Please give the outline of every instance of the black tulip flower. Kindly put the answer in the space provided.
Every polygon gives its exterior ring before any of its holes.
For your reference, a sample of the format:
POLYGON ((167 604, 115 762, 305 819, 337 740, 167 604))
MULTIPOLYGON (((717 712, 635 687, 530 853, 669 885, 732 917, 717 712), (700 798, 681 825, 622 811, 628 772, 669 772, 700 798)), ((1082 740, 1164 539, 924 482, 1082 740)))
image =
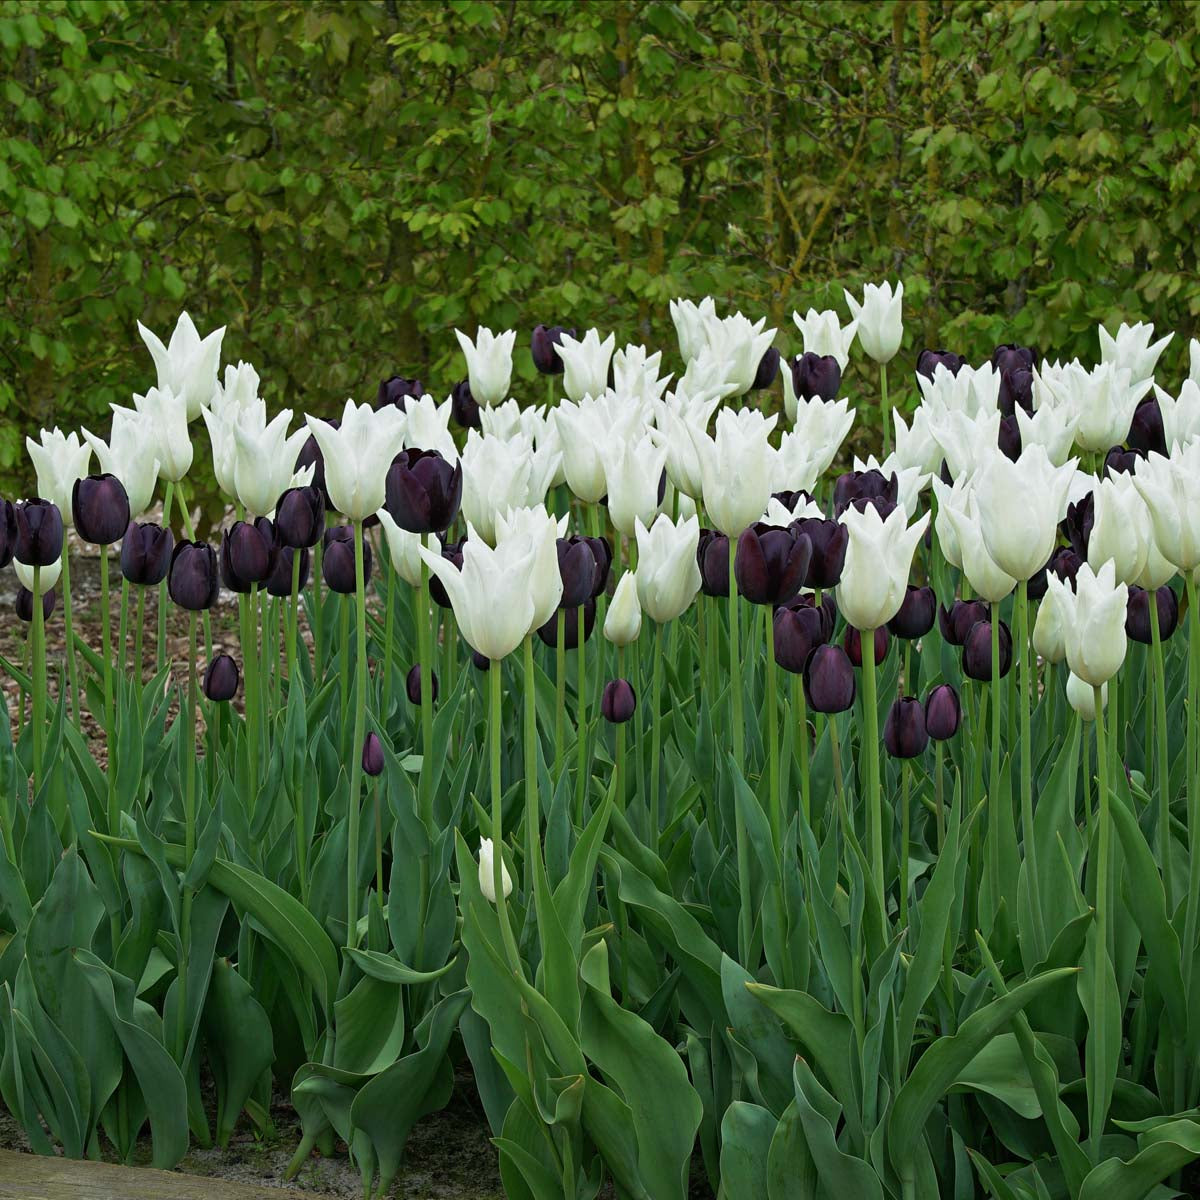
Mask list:
POLYGON ((1113 476, 1120 473, 1133 474, 1140 458, 1144 456, 1140 451, 1119 446, 1114 446, 1107 452, 1104 462, 1104 471, 1106 476, 1113 476))
POLYGON ((408 398, 419 399, 423 393, 422 383, 420 379, 403 377, 394 375, 380 382, 375 405, 377 409, 392 405, 404 411, 408 398))
POLYGON ((929 737, 939 741, 949 740, 954 737, 961 725, 962 715, 961 703, 956 689, 951 684, 940 684, 928 693, 925 702, 925 726, 929 737))
MULTIPOLYGON (((422 699, 422 670, 420 664, 414 664, 407 673, 405 683, 406 693, 411 705, 420 706, 422 699)), ((436 672, 430 671, 432 683, 431 692, 431 701, 436 704, 439 694, 439 685, 436 672)))
POLYGON ((1049 561, 1039 571, 1028 580, 1027 585, 1028 599, 1037 601, 1043 598, 1048 588, 1047 580, 1049 561))
POLYGON ((932 380, 937 366, 941 365, 955 375, 967 364, 967 360, 961 355, 941 348, 935 349, 926 348, 921 351, 918 357, 916 369, 918 375, 923 375, 932 380))
POLYGON ((481 422, 479 406, 472 395, 469 384, 469 380, 465 379, 454 386, 451 396, 451 415, 455 422, 464 429, 481 429, 481 422))
POLYGON ((1134 413, 1127 439, 1128 448, 1144 455, 1152 451, 1164 455, 1168 454, 1161 411, 1156 395, 1151 394, 1140 401, 1134 413))
POLYGON ((945 641, 953 646, 962 646, 972 626, 979 621, 986 621, 990 613, 987 604, 979 600, 955 600, 949 609, 940 605, 938 613, 939 628, 945 641))
POLYGON ((579 614, 581 610, 584 618, 584 641, 589 640, 594 629, 596 617, 596 601, 589 597, 582 605, 574 608, 558 608, 546 622, 536 632, 544 644, 550 647, 557 647, 558 620, 563 620, 563 640, 565 649, 572 650, 579 648, 579 614))
POLYGON ((1015 462, 1021 456, 1022 442, 1019 425, 1014 415, 1002 417, 999 424, 997 443, 1000 450, 1006 457, 1015 462))
POLYGON ((266 583, 266 588, 269 595, 279 598, 290 597, 292 593, 292 573, 295 556, 299 555, 300 568, 297 583, 297 590, 302 591, 308 583, 310 568, 310 553, 307 547, 297 549, 289 546, 281 546, 278 550, 274 568, 266 583))
MULTIPOLYGON (((328 508, 331 504, 325 477, 325 466, 322 451, 314 436, 310 435, 300 450, 295 464, 296 472, 311 466, 315 469, 311 484, 320 491, 328 508)), ((340 428, 340 418, 332 417, 326 421, 334 429, 340 428)))
POLYGON ((1055 552, 1048 565, 1048 571, 1065 582, 1070 582, 1073 588, 1076 577, 1085 559, 1070 547, 1062 547, 1055 552))
MULTIPOLYGON (((24 623, 31 623, 34 615, 32 590, 20 585, 17 592, 14 605, 16 614, 24 623)), ((54 611, 56 600, 56 592, 52 588, 41 593, 43 619, 48 620, 54 611)))
MULTIPOLYGON (((848 657, 855 667, 862 667, 861 632, 848 624, 843 637, 843 645, 848 657)), ((875 661, 877 665, 885 659, 889 650, 891 640, 886 627, 881 627, 874 630, 873 642, 875 661)))
POLYGON ((75 528, 84 541, 97 545, 107 546, 121 539, 130 521, 130 507, 126 489, 119 479, 109 472, 75 480, 72 491, 72 514, 75 528))
POLYGON ((259 518, 255 521, 237 521, 223 536, 220 555, 222 580, 230 590, 240 593, 248 593, 254 584, 265 583, 274 571, 278 558, 278 549, 273 522, 266 518, 259 518))
POLYGON ((325 497, 320 488, 314 484, 289 489, 283 493, 276 508, 275 525, 276 535, 281 546, 297 548, 307 548, 315 546, 322 536, 325 528, 325 497))
POLYGON ((604 687, 601 700, 601 712, 605 720, 613 724, 620 724, 630 721, 636 710, 636 694, 628 680, 621 678, 610 680, 604 687))
POLYGON ((587 600, 597 598, 605 589, 613 555, 607 538, 595 538, 572 534, 570 537, 557 539, 556 546, 560 576, 563 584, 563 595, 559 606, 564 609, 576 608, 587 600))
POLYGON ((62 554, 64 542, 64 527, 61 513, 56 504, 40 498, 33 498, 15 505, 17 533, 15 556, 18 561, 29 566, 49 566, 58 560, 62 554))
MULTIPOLYGON (((1094 521, 1094 493, 1090 491, 1077 502, 1068 504, 1063 524, 1063 530, 1074 552, 1081 558, 1086 558, 1094 521)), ((1053 554, 1050 562, 1053 563, 1053 554)))
POLYGON ((739 592, 752 603, 776 606, 789 603, 799 592, 807 575, 812 549, 808 536, 790 529, 765 525, 760 523, 745 529, 738 539, 735 555, 735 576, 739 592))
MULTIPOLYGON (((980 681, 992 681, 991 645, 992 627, 990 619, 976 622, 968 632, 962 648, 962 663, 964 672, 968 677, 980 681)), ((1007 676, 1012 664, 1012 641, 1008 626, 1001 620, 998 633, 1000 678, 1007 676)))
POLYGON ((797 490, 773 492, 771 498, 777 501, 790 512, 794 511, 802 502, 807 503, 813 502, 814 498, 811 493, 802 489, 797 490))
POLYGON ((905 696, 898 698, 892 703, 884 724, 883 739, 886 750, 894 758, 908 759, 918 757, 926 749, 929 739, 926 727, 924 708, 918 698, 905 696))
MULTIPOLYGON (((352 525, 330 527, 325 533, 322 569, 324 580, 332 590, 341 594, 356 594, 355 531, 352 525)), ((370 543, 364 535, 362 542, 364 565, 364 585, 370 579, 372 560, 370 543)))
POLYGON ((922 637, 931 630, 935 621, 937 605, 935 593, 931 587, 908 585, 904 599, 899 610, 888 624, 888 628, 892 634, 903 639, 912 640, 922 637))
POLYGON ((174 542, 171 530, 155 523, 140 523, 130 522, 127 526, 122 541, 120 561, 123 577, 131 583, 146 586, 157 585, 165 578, 170 565, 174 542))
POLYGON ((842 372, 837 359, 831 355, 819 355, 814 352, 806 352, 793 359, 790 367, 794 391, 797 397, 809 400, 817 398, 827 401, 836 399, 841 383, 842 372))
POLYGON ((781 356, 779 350, 774 347, 769 347, 761 358, 750 390, 754 391, 765 390, 773 384, 779 372, 781 356))
POLYGON ((830 714, 841 712, 850 708, 855 698, 856 684, 853 665, 843 649, 835 645, 824 644, 816 648, 810 656, 804 669, 804 687, 807 703, 814 711, 830 714))
POLYGON ((888 477, 876 468, 866 470, 853 470, 840 475, 834 484, 834 516, 840 516, 853 504, 864 501, 874 503, 884 517, 894 508, 898 499, 898 477, 894 472, 888 477))
POLYGON ((0 499, 0 569, 9 565, 14 557, 17 545, 18 531, 16 509, 11 501, 0 499))
POLYGON ((173 551, 168 576, 168 592, 174 603, 189 611, 200 611, 211 608, 216 602, 219 592, 218 556, 214 548, 205 542, 185 541, 177 542, 173 551))
POLYGON ((1032 370, 1036 362, 1036 353, 1032 348, 1013 343, 1000 344, 994 349, 991 360, 994 368, 1001 373, 1021 369, 1032 370))
MULTIPOLYGON (((462 548, 465 538, 457 541, 443 544, 441 548, 441 557, 454 565, 456 569, 461 570, 463 563, 462 548)), ((452 609, 451 602, 439 577, 431 574, 429 581, 430 596, 439 607, 446 609, 452 609)))
POLYGON ((1013 370, 1002 372, 998 392, 998 407, 1003 417, 1013 417, 1017 408, 1022 408, 1026 413, 1033 414, 1032 370, 1025 368, 1018 368, 1013 370))
POLYGON ((704 594, 711 597, 729 597, 729 541, 727 536, 713 530, 701 529, 697 549, 697 561, 701 576, 701 589, 704 594))
MULTIPOLYGON (((1142 644, 1151 644, 1153 639, 1150 609, 1150 591, 1139 587, 1130 587, 1127 604, 1126 631, 1130 638, 1142 644)), ((1155 591, 1160 637, 1162 641, 1169 639, 1178 627, 1179 611, 1178 599, 1172 588, 1164 585, 1155 591)))
POLYGON ((376 732, 372 731, 367 734, 363 744, 361 762, 364 773, 371 777, 378 777, 383 773, 385 765, 384 752, 381 740, 376 732))
POLYGON ((811 553, 805 585, 811 589, 826 589, 834 587, 840 582, 848 541, 848 528, 839 521, 816 518, 802 518, 794 523, 794 527, 810 539, 811 553))
POLYGON ((575 330, 562 327, 540 324, 534 327, 531 337, 531 353, 535 367, 539 373, 552 376, 564 374, 564 365, 557 349, 561 344, 561 339, 564 334, 574 338, 575 330))
POLYGON ((460 463, 450 464, 437 450, 422 450, 413 448, 401 451, 393 461, 386 475, 386 509, 401 528, 415 534, 440 533, 447 529, 459 511, 462 493, 462 468, 460 463))
POLYGON ((775 662, 783 669, 793 674, 801 674, 810 656, 816 648, 827 640, 822 610, 811 605, 798 604, 777 609, 774 615, 773 624, 775 662))
POLYGON ((476 650, 472 649, 471 654, 471 661, 476 670, 482 672, 486 672, 490 670, 491 661, 487 657, 476 650))
POLYGON ((236 694, 239 683, 239 672, 235 660, 227 654, 219 654, 212 659, 207 666, 203 677, 202 688, 204 695, 210 700, 218 702, 230 701, 236 694))

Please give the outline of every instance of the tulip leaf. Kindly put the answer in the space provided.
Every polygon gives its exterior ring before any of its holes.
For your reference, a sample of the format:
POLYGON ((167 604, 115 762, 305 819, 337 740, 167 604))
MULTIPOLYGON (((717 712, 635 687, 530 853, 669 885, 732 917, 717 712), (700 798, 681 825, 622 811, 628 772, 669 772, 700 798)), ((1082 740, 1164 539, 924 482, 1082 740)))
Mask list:
POLYGON ((417 971, 407 966, 392 956, 380 952, 347 947, 344 951, 366 975, 384 982, 403 985, 413 985, 433 982, 446 974, 455 966, 457 958, 452 959, 441 968, 431 971, 417 971))

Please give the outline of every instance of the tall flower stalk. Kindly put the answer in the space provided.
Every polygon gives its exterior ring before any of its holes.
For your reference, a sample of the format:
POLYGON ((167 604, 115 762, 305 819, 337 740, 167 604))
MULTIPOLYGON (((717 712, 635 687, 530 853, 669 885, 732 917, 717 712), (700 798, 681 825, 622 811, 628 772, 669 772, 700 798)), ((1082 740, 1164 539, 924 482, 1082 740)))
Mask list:
POLYGON ((366 623, 365 571, 362 517, 354 520, 354 538, 356 601, 356 641, 354 730, 347 818, 347 851, 346 874, 347 904, 347 941, 350 946, 357 946, 359 836, 362 769, 361 753, 365 732, 368 674, 366 623))

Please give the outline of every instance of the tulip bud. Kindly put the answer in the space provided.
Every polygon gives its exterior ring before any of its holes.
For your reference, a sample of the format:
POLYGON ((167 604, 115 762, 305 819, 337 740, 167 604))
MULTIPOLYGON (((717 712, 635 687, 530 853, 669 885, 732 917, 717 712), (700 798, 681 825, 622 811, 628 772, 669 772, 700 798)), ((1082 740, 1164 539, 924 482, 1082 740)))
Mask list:
POLYGON ((174 542, 171 530, 154 523, 139 523, 131 522, 127 525, 122 541, 120 561, 123 576, 131 583, 146 586, 155 586, 165 578, 170 565, 174 542))
MULTIPOLYGON (((479 859, 479 884, 481 892, 488 901, 494 904, 496 902, 494 853, 492 839, 484 838, 480 840, 479 859)), ((510 896, 512 889, 512 881, 501 851, 501 880, 504 896, 510 896)))
POLYGON ((636 584, 636 574, 628 570, 621 576, 606 615, 603 630, 606 639, 617 646, 625 646, 636 640, 640 633, 642 617, 636 584))
POLYGON ((1156 397, 1152 394, 1141 400, 1134 412, 1127 438, 1127 444, 1130 450, 1145 455, 1152 451, 1165 456, 1168 452, 1161 408, 1156 397))
MULTIPOLYGON (((295 468, 297 472, 311 466, 314 472, 311 485, 321 491, 326 507, 331 504, 325 474, 325 466, 324 457, 319 444, 311 433, 307 440, 301 448, 297 457, 295 468)), ((327 424, 334 430, 340 429, 340 418, 334 417, 327 420, 327 424)))
POLYGON ((557 349, 564 333, 573 338, 577 335, 575 329, 565 329, 560 326, 548 326, 540 324, 533 329, 531 337, 531 353, 535 367, 539 373, 550 376, 563 374, 564 366, 557 349))
POLYGON ((475 650, 471 650, 471 656, 472 664, 478 670, 482 672, 486 672, 490 670, 491 661, 486 656, 475 650))
MULTIPOLYGON (((407 697, 411 704, 418 707, 422 700, 422 669, 420 664, 414 664, 407 673, 405 684, 407 697)), ((431 696, 432 703, 436 703, 439 693, 439 686, 436 672, 431 671, 430 676, 432 681, 431 696)))
POLYGON ((883 737, 885 748, 892 757, 906 759, 918 757, 928 745, 929 738, 926 728, 924 709, 918 698, 908 696, 897 698, 890 707, 884 726, 883 737))
POLYGON ((220 552, 222 580, 227 587, 238 593, 248 593, 254 584, 266 582, 275 567, 278 555, 273 523, 268 518, 259 518, 256 522, 238 521, 223 535, 220 552))
POLYGON ((409 398, 420 400, 424 390, 420 380, 394 375, 380 382, 375 407, 380 409, 386 405, 393 405, 404 411, 409 398))
POLYGON ((1032 390, 1033 377, 1031 369, 1027 367, 1019 367, 1012 370, 1002 370, 998 392, 998 407, 1003 417, 1013 417, 1018 407, 1030 415, 1034 412, 1032 390))
POLYGON ((1072 549, 1067 547, 1062 547, 1053 555, 1048 566, 1048 572, 1066 582, 1074 583, 1083 562, 1082 557, 1072 549))
POLYGON ((0 500, 0 569, 7 566, 13 559, 17 547, 18 533, 17 516, 15 506, 9 500, 0 500))
POLYGON ((797 595, 807 575, 812 548, 809 538, 792 530, 758 524, 745 529, 738 539, 735 557, 735 576, 740 593, 753 603, 777 606, 787 603, 797 595))
MULTIPOLYGON (((33 619, 33 592, 28 588, 20 586, 17 592, 14 605, 16 614, 23 622, 31 623, 33 619)), ((44 620, 48 620, 54 611, 56 600, 56 594, 52 589, 41 592, 41 596, 43 615, 44 620)))
POLYGON ((49 566, 61 557, 64 543, 64 527, 61 513, 57 506, 41 498, 33 498, 15 505, 17 533, 15 556, 17 560, 29 566, 49 566))
POLYGON ((121 481, 111 474, 105 473, 76 480, 72 490, 72 515, 75 528, 83 540, 96 545, 108 546, 121 538, 130 520, 130 507, 127 493, 121 481))
MULTIPOLYGON (((990 620, 979 620, 972 626, 963 643, 962 661, 964 673, 969 677, 978 681, 992 681, 991 643, 992 635, 992 625, 990 620)), ((998 628, 1000 678, 1007 676, 1012 664, 1012 644, 1011 635, 1007 625, 1001 621, 998 628)))
POLYGON ((977 600, 965 601, 955 599, 949 609, 939 607, 938 617, 939 627, 945 642, 955 646, 962 646, 971 627, 978 621, 987 621, 989 612, 987 604, 977 600))
POLYGON ((538 636, 548 647, 557 647, 558 620, 563 620, 564 648, 570 650, 578 649, 578 616, 581 606, 584 617, 584 639, 586 643, 593 631, 596 617, 596 601, 589 597, 580 607, 557 609, 547 621, 537 629, 538 636))
MULTIPOLYGON (((1076 502, 1068 504, 1065 518, 1062 523, 1064 532, 1071 544, 1071 548, 1080 559, 1086 559, 1095 516, 1095 494, 1090 490, 1086 495, 1076 502)), ((1051 556, 1051 565, 1055 556, 1051 556)))
POLYGON ((563 592, 560 607, 566 609, 576 608, 586 600, 597 597, 605 590, 612 557, 611 546, 606 538, 591 538, 577 535, 559 539, 556 543, 559 571, 563 586, 563 592))
POLYGON ((806 352, 793 359, 791 366, 793 389, 797 397, 807 400, 818 398, 828 401, 836 400, 840 388, 842 372, 836 357, 832 355, 819 355, 814 352, 806 352))
MULTIPOLYGON (((861 632, 852 626, 847 626, 843 639, 843 646, 850 660, 855 667, 862 668, 861 632)), ((890 645, 890 637, 886 627, 879 627, 874 630, 873 642, 875 661, 877 665, 886 658, 890 645)))
POLYGON ((1031 370, 1036 362, 1036 353, 1033 349, 1014 343, 1000 344, 994 349, 991 360, 993 367, 999 372, 1003 373, 1020 369, 1031 370))
POLYGON ((321 489, 315 485, 291 488, 282 494, 276 509, 275 524, 276 535, 281 546, 300 548, 314 547, 320 539, 325 529, 325 498, 321 489))
POLYGON ((409 448, 397 455, 386 475, 386 508, 399 527, 413 533, 445 532, 457 514, 461 503, 463 478, 461 463, 449 464, 438 451, 409 448))
POLYGON ((628 722, 634 715, 636 708, 636 695, 634 689, 627 680, 619 678, 609 681, 604 687, 601 700, 601 711, 604 719, 610 723, 617 724, 628 722))
POLYGON ((172 554, 168 576, 168 592, 174 603, 190 611, 199 611, 210 608, 215 604, 219 593, 218 557, 216 552, 208 543, 185 541, 176 544, 172 554))
POLYGON ((278 598, 289 598, 292 593, 292 583, 293 563, 295 556, 299 556, 300 567, 297 582, 297 594, 306 587, 309 579, 310 565, 310 553, 307 547, 298 549, 288 546, 283 546, 278 549, 274 568, 266 583, 266 588, 269 595, 278 598))
POLYGON ((370 777, 379 777, 383 772, 385 765, 383 746, 381 740, 376 732, 372 731, 366 735, 363 743, 361 763, 363 772, 370 777))
MULTIPOLYGON (((355 534, 354 527, 350 525, 330 527, 324 535, 324 547, 322 563, 322 571, 325 581, 332 590, 345 595, 356 594, 355 534)), ((364 536, 362 543, 364 567, 364 585, 370 579, 372 560, 370 543, 364 536)))
POLYGON ((882 516, 886 517, 896 504, 898 496, 898 477, 894 472, 886 478, 877 468, 863 471, 850 471, 839 476, 834 485, 834 510, 836 516, 841 516, 851 505, 861 501, 874 503, 882 516))
POLYGON ((465 429, 481 429, 481 422, 479 406, 472 395, 469 380, 465 379, 454 386, 451 396, 451 416, 458 425, 465 429))
POLYGON ((1038 601, 1046 594, 1049 562, 1027 581, 1027 595, 1029 600, 1038 601))
POLYGON ((932 381, 937 366, 941 365, 955 375, 967 364, 967 360, 959 354, 943 349, 927 349, 921 351, 918 357, 916 370, 918 375, 923 375, 932 381))
POLYGON ((704 595, 716 598, 729 596, 729 538, 715 530, 703 529, 700 533, 697 549, 697 562, 701 576, 701 589, 704 595))
MULTIPOLYGON (((1074 711, 1086 722, 1095 721, 1095 695, 1093 686, 1077 676, 1073 672, 1069 673, 1065 690, 1068 702, 1074 711)), ((1108 686, 1106 681, 1101 687, 1101 702, 1103 707, 1107 706, 1108 686)))
POLYGON ((830 714, 841 712, 850 708, 854 701, 856 686, 853 665, 843 649, 833 645, 821 645, 812 652, 804 669, 804 687, 807 703, 814 711, 830 714))
POLYGON ((951 684, 942 684, 932 689, 928 694, 925 701, 925 727, 929 737, 939 741, 949 740, 954 737, 961 725, 962 717, 961 703, 957 692, 951 684))
MULTIPOLYGON (((1150 615, 1150 592, 1140 587, 1130 586, 1127 604, 1126 631, 1129 637, 1142 644, 1151 644, 1153 632, 1150 615)), ((1169 639, 1177 628, 1179 615, 1178 599, 1170 586, 1162 586, 1155 591, 1160 637, 1163 642, 1169 639)))
POLYGON ((999 424, 997 444, 1001 452, 1011 461, 1016 462, 1020 457, 1022 446, 1021 432, 1015 416, 1008 416, 1002 418, 999 424))
POLYGON ((848 529, 839 521, 816 518, 803 518, 794 523, 798 531, 810 539, 811 553, 805 584, 810 589, 827 589, 836 586, 840 581, 844 564, 849 535, 848 529))
POLYGON ((773 626, 775 662, 783 669, 794 674, 802 674, 810 656, 816 648, 827 640, 821 608, 799 603, 791 607, 780 607, 774 614, 773 626))
POLYGON ((888 624, 888 629, 896 636, 909 640, 920 638, 932 630, 936 615, 936 598, 932 588, 907 585, 905 598, 898 612, 888 624))
MULTIPOLYGON (((441 557, 454 565, 456 569, 461 571, 463 563, 463 556, 462 549, 466 538, 453 542, 443 544, 441 548, 441 557)), ((429 580, 430 596, 439 607, 451 609, 452 605, 442 582, 434 573, 429 580)))
POLYGON ((207 666, 203 677, 202 688, 204 694, 210 701, 223 702, 231 700, 236 694, 239 682, 239 672, 235 660, 227 654, 219 654, 212 659, 207 666))
POLYGON ((1111 476, 1119 473, 1134 474, 1138 463, 1142 456, 1137 450, 1127 450, 1121 446, 1114 446, 1107 452, 1104 463, 1104 472, 1106 476, 1111 476))
POLYGON ((759 362, 750 390, 755 391, 768 389, 773 384, 779 372, 781 355, 776 347, 769 347, 765 352, 759 362))

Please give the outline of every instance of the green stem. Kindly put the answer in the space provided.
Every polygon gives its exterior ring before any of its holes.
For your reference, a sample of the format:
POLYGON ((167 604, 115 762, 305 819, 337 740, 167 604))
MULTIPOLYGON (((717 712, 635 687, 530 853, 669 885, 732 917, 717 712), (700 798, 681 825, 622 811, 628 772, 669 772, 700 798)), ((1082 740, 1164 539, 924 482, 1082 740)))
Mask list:
POLYGON ((116 746, 114 692, 113 687, 108 547, 101 547, 100 568, 101 648, 107 762, 106 766, 108 823, 110 836, 120 836, 120 808, 116 785, 116 746))
MULTIPOLYGON (((161 671, 166 659, 166 621, 168 596, 167 581, 164 577, 158 586, 157 627, 156 660, 155 673, 161 671)), ((172 503, 174 492, 174 484, 168 480, 165 490, 162 513, 163 528, 170 529, 172 503)))
POLYGON ((565 694, 566 671, 565 650, 565 613, 560 609, 556 616, 555 679, 556 700, 555 711, 555 769, 556 777, 562 770, 565 751, 565 694))
MULTIPOLYGON (((588 761, 587 688, 585 630, 585 612, 583 604, 575 609, 577 632, 578 708, 577 725, 577 763, 576 802, 577 818, 581 829, 585 823, 584 804, 587 789, 588 761)), ((560 612, 560 625, 567 614, 560 612)))
POLYGON ((910 775, 907 760, 901 760, 900 765, 902 783, 901 794, 901 833, 898 877, 899 889, 899 913, 901 927, 907 927, 908 919, 908 866, 911 831, 910 792, 910 775))
POLYGON ((133 666, 135 678, 140 689, 143 678, 144 630, 146 587, 142 586, 137 588, 137 599, 134 634, 133 666))
POLYGON ((661 694, 664 652, 663 643, 663 625, 656 623, 655 628, 650 705, 651 729, 650 801, 649 809, 651 849, 657 854, 658 842, 661 831, 660 793, 661 723, 661 694))
POLYGON ((793 709, 796 715, 797 730, 795 735, 798 750, 801 775, 801 805, 806 825, 811 823, 810 774, 807 703, 803 689, 803 676, 793 675, 792 682, 793 709))
POLYGON ((351 757, 347 850, 347 939, 350 946, 357 945, 359 832, 362 767, 362 747, 364 742, 368 675, 366 632, 366 606, 363 534, 362 519, 354 521, 357 635, 355 715, 351 757))
POLYGON ((62 565, 61 573, 64 619, 64 630, 67 654, 67 665, 71 718, 78 728, 81 718, 80 695, 77 671, 76 649, 74 645, 69 546, 65 537, 61 558, 62 565))
MULTIPOLYGON (((1106 987, 1106 963, 1109 953, 1110 907, 1109 892, 1110 827, 1107 756, 1105 742, 1105 719, 1101 686, 1093 687, 1095 713, 1095 731, 1097 742, 1098 792, 1098 815, 1096 885, 1096 925, 1094 942, 1096 963, 1094 973, 1095 985, 1098 992, 1106 987)), ((1108 1109, 1108 1088, 1103 1085, 1090 1097, 1089 1114, 1089 1140, 1091 1144, 1093 1162, 1099 1162, 1101 1139, 1108 1109)), ((1101 998, 1097 995, 1094 1007, 1098 1012, 1101 1008, 1101 998)), ((1099 1030, 1097 1036, 1104 1037, 1099 1030)))
POLYGON ((1170 818, 1170 783, 1168 759, 1165 672, 1161 632, 1156 595, 1152 592, 1149 598, 1149 609, 1152 635, 1150 660, 1153 679, 1156 765, 1155 780, 1158 796, 1158 835, 1160 866, 1169 914, 1173 911, 1170 818))
POLYGON ((886 887, 884 855, 883 821, 879 763, 878 709, 876 693, 876 672, 874 630, 862 630, 860 634, 862 666, 867 775, 866 802, 867 827, 869 838, 873 878, 879 899, 881 915, 886 916, 886 887))
POLYGON ((433 734, 432 686, 434 654, 432 643, 432 619, 429 586, 429 566, 422 560, 418 600, 417 628, 418 634, 418 655, 420 666, 420 706, 422 741, 422 765, 420 777, 420 813, 427 830, 433 837, 433 793, 432 782, 434 755, 433 734))
POLYGON ((944 743, 939 739, 935 745, 935 782, 937 847, 939 855, 944 847, 945 837, 944 782, 944 743))
POLYGON ((536 697, 535 673, 533 647, 533 633, 528 633, 523 644, 524 693, 523 730, 523 757, 525 777, 525 807, 526 861, 527 871, 533 871, 535 859, 540 852, 541 837, 537 764, 536 697))
POLYGON ((1024 858, 1026 865, 1026 880, 1032 914, 1036 961, 1043 961, 1047 951, 1041 895, 1037 839, 1034 823, 1032 789, 1032 748, 1031 709, 1036 691, 1036 661, 1030 652, 1028 584, 1023 579, 1018 586, 1016 605, 1020 684, 1019 706, 1020 712, 1021 811, 1024 858))
POLYGON ((386 611, 384 641, 384 661, 381 710, 385 720, 390 711, 393 687, 395 611, 396 607, 396 589, 397 571, 393 568, 388 573, 386 593, 386 611))
POLYGON ((1000 900, 1000 809, 1001 751, 1001 719, 1002 715, 1001 694, 1002 682, 1000 674, 1000 607, 998 601, 990 604, 991 650, 990 690, 992 706, 991 743, 989 750, 989 779, 988 802, 989 821, 988 858, 992 904, 998 907, 1000 900))
MULTIPOLYGON (((198 696, 196 663, 197 651, 197 633, 196 612, 189 611, 187 711, 186 734, 188 745, 185 755, 187 767, 184 796, 184 880, 191 866, 195 851, 196 833, 196 777, 197 773, 196 748, 198 696)), ((180 955, 177 976, 178 989, 176 1009, 176 1060, 181 1066, 184 1062, 187 1046, 187 1003, 191 932, 190 919, 192 904, 192 888, 181 880, 180 955)))
POLYGON ((44 614, 41 591, 41 566, 35 564, 33 568, 32 639, 33 692, 33 780, 35 797, 40 791, 43 780, 46 700, 47 686, 46 678, 44 614))
MULTIPOLYGON (((745 764, 743 700, 739 637, 738 593, 735 573, 736 539, 729 537, 729 635, 731 716, 734 760, 738 771, 744 778, 745 764)), ((740 961, 749 967, 753 922, 753 903, 751 890, 749 844, 745 820, 741 807, 734 799, 735 836, 739 886, 739 943, 740 961)), ((657 647, 655 669, 659 670, 657 647)))
POLYGON ((1196 658, 1200 650, 1200 614, 1197 610, 1197 589, 1191 572, 1184 572, 1189 618, 1188 672, 1188 695, 1186 721, 1187 798, 1189 849, 1189 875, 1183 948, 1184 960, 1189 962, 1196 949, 1197 918, 1200 913, 1200 784, 1196 772, 1196 750, 1197 704, 1200 700, 1200 669, 1196 658))
POLYGON ((769 818, 776 851, 780 849, 783 828, 780 789, 778 694, 777 669, 775 654, 772 606, 764 606, 763 610, 766 647, 766 674, 769 771, 769 818))
POLYGON ((296 678, 298 605, 302 549, 293 549, 291 588, 289 610, 286 628, 286 643, 287 671, 289 690, 299 684, 296 678))
POLYGON ((493 860, 493 884, 501 936, 512 970, 519 975, 523 973, 518 949, 510 923, 503 883, 503 827, 501 765, 502 718, 501 707, 502 660, 492 660, 488 674, 490 698, 489 713, 489 739, 491 790, 493 860))
POLYGON ((892 438, 892 425, 888 392, 887 373, 887 363, 880 363, 881 410, 881 415, 883 427, 883 448, 885 457, 890 453, 892 438))
POLYGON ((311 631, 313 640, 315 671, 315 678, 321 682, 324 678, 324 663, 321 633, 322 623, 323 585, 323 554, 324 538, 320 537, 313 550, 312 627, 311 631))
MULTIPOLYGON (((616 725, 615 738, 616 797, 618 809, 624 813, 626 807, 625 784, 625 722, 616 725)), ((617 678, 624 678, 625 666, 625 647, 620 645, 617 649, 617 678)))

